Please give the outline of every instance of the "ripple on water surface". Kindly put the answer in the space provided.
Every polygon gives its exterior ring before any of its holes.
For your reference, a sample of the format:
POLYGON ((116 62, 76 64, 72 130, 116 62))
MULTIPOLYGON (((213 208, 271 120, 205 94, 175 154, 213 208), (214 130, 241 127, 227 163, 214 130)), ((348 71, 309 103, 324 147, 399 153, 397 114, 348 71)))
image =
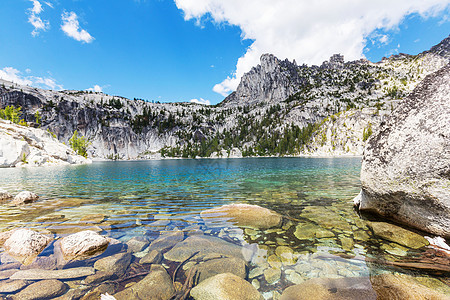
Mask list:
MULTIPOLYGON (((244 277, 266 298, 277 298, 287 287, 302 284, 303 291, 308 291, 312 283, 326 288, 324 293, 331 290, 340 293, 358 284, 378 293, 377 284, 386 286, 386 274, 393 276, 387 285, 400 282, 449 295, 448 273, 426 270, 411 276, 408 270, 394 264, 424 256, 425 250, 415 250, 401 244, 376 237, 364 221, 353 211, 351 199, 359 192, 360 158, 258 158, 252 159, 215 159, 112 162, 97 162, 92 165, 20 169, 4 169, 0 175, 0 186, 12 193, 28 189, 42 196, 39 201, 28 206, 12 207, 5 203, 0 206, 1 231, 21 227, 28 227, 60 238, 81 230, 93 230, 128 245, 129 249, 137 249, 126 272, 116 276, 111 293, 121 290, 142 278, 151 268, 140 260, 151 252, 152 245, 167 243, 170 247, 157 250, 163 254, 161 262, 181 285, 189 276, 189 268, 201 261, 224 259, 219 257, 194 257, 180 265, 164 256, 174 245, 169 243, 171 233, 181 231, 181 240, 198 235, 213 236, 242 248, 243 257, 247 266, 244 277), (266 229, 238 227, 225 218, 205 223, 199 212, 231 203, 248 203, 271 209, 283 216, 282 223, 277 227, 266 229), (361 278, 352 283, 348 278, 361 278)), ((93 266, 95 261, 108 255, 108 250, 101 256, 63 266, 93 266)), ((53 257, 53 243, 38 257, 53 257)), ((1 268, 12 261, 3 251, 1 268)), ((73 288, 81 289, 85 285, 72 283, 73 288)), ((127 251, 125 247, 118 251, 127 251)))

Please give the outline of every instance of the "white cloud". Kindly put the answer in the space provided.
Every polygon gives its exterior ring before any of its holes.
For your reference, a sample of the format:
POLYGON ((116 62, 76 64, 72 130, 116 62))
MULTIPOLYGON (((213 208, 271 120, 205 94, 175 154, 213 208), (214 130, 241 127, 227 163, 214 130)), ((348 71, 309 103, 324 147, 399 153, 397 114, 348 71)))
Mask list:
MULTIPOLYGON (((242 31, 242 38, 253 40, 252 44, 244 55, 238 60, 235 72, 223 81, 215 86, 213 90, 224 95, 236 88, 242 75, 249 70, 259 62, 259 57, 264 53, 271 53, 282 59, 287 58, 291 60, 295 59, 298 63, 319 64, 335 53, 342 53, 348 61, 364 57, 363 52, 369 36, 376 29, 388 30, 395 29, 408 14, 417 13, 424 17, 436 15, 449 6, 450 0, 375 0, 369 1, 359 0, 324 0, 320 1, 300 0, 245 0, 174 0, 178 8, 184 12, 185 21, 193 19, 198 24, 211 20, 216 23, 239 26, 242 31)), ((379 42, 387 42, 388 37, 381 38, 379 42)))
POLYGON ((33 3, 33 7, 28 9, 29 15, 28 21, 34 28, 35 29, 31 33, 33 37, 37 36, 39 33, 39 31, 47 31, 50 27, 50 22, 46 20, 42 20, 39 15, 43 10, 42 6, 40 2, 36 0, 29 0, 33 3))
POLYGON ((205 105, 210 105, 210 101, 202 98, 198 99, 191 99, 190 101, 191 103, 195 103, 205 105))
MULTIPOLYGON (((0 79, 13 82, 20 85, 26 85, 55 90, 62 90, 63 86, 57 83, 55 79, 48 77, 29 76, 25 76, 18 70, 12 67, 6 67, 0 70, 0 79)), ((29 73, 27 70, 31 70, 26 68, 26 72, 29 73)))
POLYGON ((79 24, 78 17, 75 12, 63 12, 62 17, 61 15, 62 19, 63 23, 62 22, 61 28, 66 35, 75 39, 75 40, 87 43, 91 43, 94 39, 86 30, 80 28, 79 24))
POLYGON ((4 80, 13 82, 22 85, 30 85, 33 83, 32 82, 29 78, 21 76, 21 72, 18 70, 14 68, 10 67, 6 67, 0 70, 0 78, 4 80))
POLYGON ((52 8, 54 8, 53 4, 50 2, 44 1, 44 3, 48 6, 52 8))
POLYGON ((98 85, 94 85, 94 87, 86 89, 88 90, 86 91, 90 91, 102 93, 103 91, 103 87, 102 87, 98 85))

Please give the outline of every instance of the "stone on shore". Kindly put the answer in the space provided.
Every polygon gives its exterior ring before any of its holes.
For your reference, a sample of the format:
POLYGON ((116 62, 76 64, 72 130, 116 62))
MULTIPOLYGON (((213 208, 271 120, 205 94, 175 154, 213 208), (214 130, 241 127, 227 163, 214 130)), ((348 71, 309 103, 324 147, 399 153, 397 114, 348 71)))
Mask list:
POLYGON ((109 244, 109 240, 95 232, 88 230, 72 234, 63 238, 60 243, 61 250, 63 255, 66 260, 75 259, 83 259, 99 254, 105 250, 109 244))
POLYGON ((48 279, 73 279, 80 278, 95 274, 95 269, 91 267, 80 267, 76 268, 73 268, 57 270, 49 270, 37 269, 21 270, 13 274, 10 278, 11 279, 37 280, 48 279))
POLYGON ((150 299, 169 300, 174 295, 175 291, 171 278, 163 266, 159 265, 152 265, 149 274, 140 281, 128 288, 120 292, 113 295, 117 300, 131 300, 150 299))
POLYGON ((262 300, 263 297, 253 285, 236 275, 229 273, 222 273, 204 280, 190 291, 190 295, 196 300, 216 300, 214 299, 229 300, 243 299, 250 300, 262 300))
POLYGON ((413 91, 393 112, 373 135, 369 138, 364 153, 361 172, 361 192, 355 199, 355 205, 362 211, 366 211, 378 214, 387 218, 430 233, 450 239, 450 101, 450 64, 427 76, 413 91))
POLYGON ((417 249, 429 245, 429 242, 422 236, 414 232, 407 230, 403 228, 389 223, 383 222, 368 222, 367 226, 372 229, 375 235, 387 240, 391 241, 410 248, 417 249))
POLYGON ((210 254, 219 254, 227 256, 231 256, 243 259, 242 247, 225 241, 219 238, 214 237, 210 236, 192 236, 175 245, 173 248, 164 254, 164 257, 169 260, 177 262, 181 262, 187 259, 192 256, 192 258, 201 257, 210 254))
POLYGON ((27 229, 22 228, 13 231, 9 237, 4 243, 3 246, 8 253, 16 259, 22 263, 26 265, 31 263, 37 255, 39 255, 44 249, 52 240, 50 237, 44 235, 34 231, 27 229))
POLYGON ((242 204, 232 204, 230 205, 224 205, 218 208, 209 209, 201 212, 201 216, 206 223, 216 223, 222 220, 229 221, 238 226, 265 229, 281 225, 282 219, 281 215, 271 210, 256 205, 242 204))
POLYGON ((43 280, 34 283, 28 286, 24 289, 18 293, 12 296, 11 299, 16 300, 26 300, 47 299, 51 299, 57 297, 61 295, 67 291, 69 287, 64 283, 58 280, 43 280))
POLYGON ((36 194, 32 192, 28 191, 22 191, 14 197, 13 201, 10 203, 13 205, 20 205, 25 204, 32 203, 38 200, 39 198, 40 197, 36 194))

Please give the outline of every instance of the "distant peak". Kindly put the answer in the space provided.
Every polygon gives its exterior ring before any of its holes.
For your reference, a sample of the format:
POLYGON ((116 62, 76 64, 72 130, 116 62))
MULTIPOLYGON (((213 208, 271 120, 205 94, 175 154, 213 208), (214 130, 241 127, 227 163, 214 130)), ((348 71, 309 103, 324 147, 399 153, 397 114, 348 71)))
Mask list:
POLYGON ((331 68, 341 68, 343 67, 345 62, 344 57, 343 55, 339 54, 334 54, 330 57, 329 61, 324 61, 322 65, 322 67, 331 68))

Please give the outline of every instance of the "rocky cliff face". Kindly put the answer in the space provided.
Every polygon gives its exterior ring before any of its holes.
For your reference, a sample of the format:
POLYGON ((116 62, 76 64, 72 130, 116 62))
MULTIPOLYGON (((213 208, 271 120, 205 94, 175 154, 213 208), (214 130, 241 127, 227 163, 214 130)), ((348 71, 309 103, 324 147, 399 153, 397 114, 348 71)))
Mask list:
POLYGON ((21 106, 26 121, 33 122, 35 112, 39 111, 42 116, 42 127, 55 133, 60 141, 67 143, 75 130, 88 138, 92 142, 88 153, 92 157, 128 159, 154 157, 158 155, 190 157, 203 156, 227 156, 237 152, 243 155, 268 155, 331 154, 343 153, 360 154, 364 144, 361 140, 362 132, 370 123, 375 128, 397 105, 425 76, 439 69, 448 63, 450 50, 450 37, 429 50, 415 56, 403 54, 384 59, 377 64, 364 60, 345 62, 341 55, 335 55, 320 66, 298 65, 287 60, 281 60, 270 54, 262 55, 260 64, 244 75, 236 91, 217 106, 205 106, 187 103, 154 103, 97 93, 90 93, 83 91, 48 91, 0 81, 0 108, 9 105, 21 106), (327 138, 324 143, 322 136, 324 131, 327 138), (329 120, 339 120, 330 124, 329 120))
POLYGON ((361 175, 362 191, 355 201, 361 210, 374 212, 394 220, 428 232, 450 238, 450 64, 440 70, 428 76, 399 106, 381 125, 379 129, 369 140, 364 153, 361 175))
POLYGON ((52 134, 41 129, 31 128, 14 124, 9 121, 0 120, 0 167, 29 166, 55 165, 62 164, 81 164, 88 163, 91 161, 78 155, 71 149, 57 140, 52 134))

